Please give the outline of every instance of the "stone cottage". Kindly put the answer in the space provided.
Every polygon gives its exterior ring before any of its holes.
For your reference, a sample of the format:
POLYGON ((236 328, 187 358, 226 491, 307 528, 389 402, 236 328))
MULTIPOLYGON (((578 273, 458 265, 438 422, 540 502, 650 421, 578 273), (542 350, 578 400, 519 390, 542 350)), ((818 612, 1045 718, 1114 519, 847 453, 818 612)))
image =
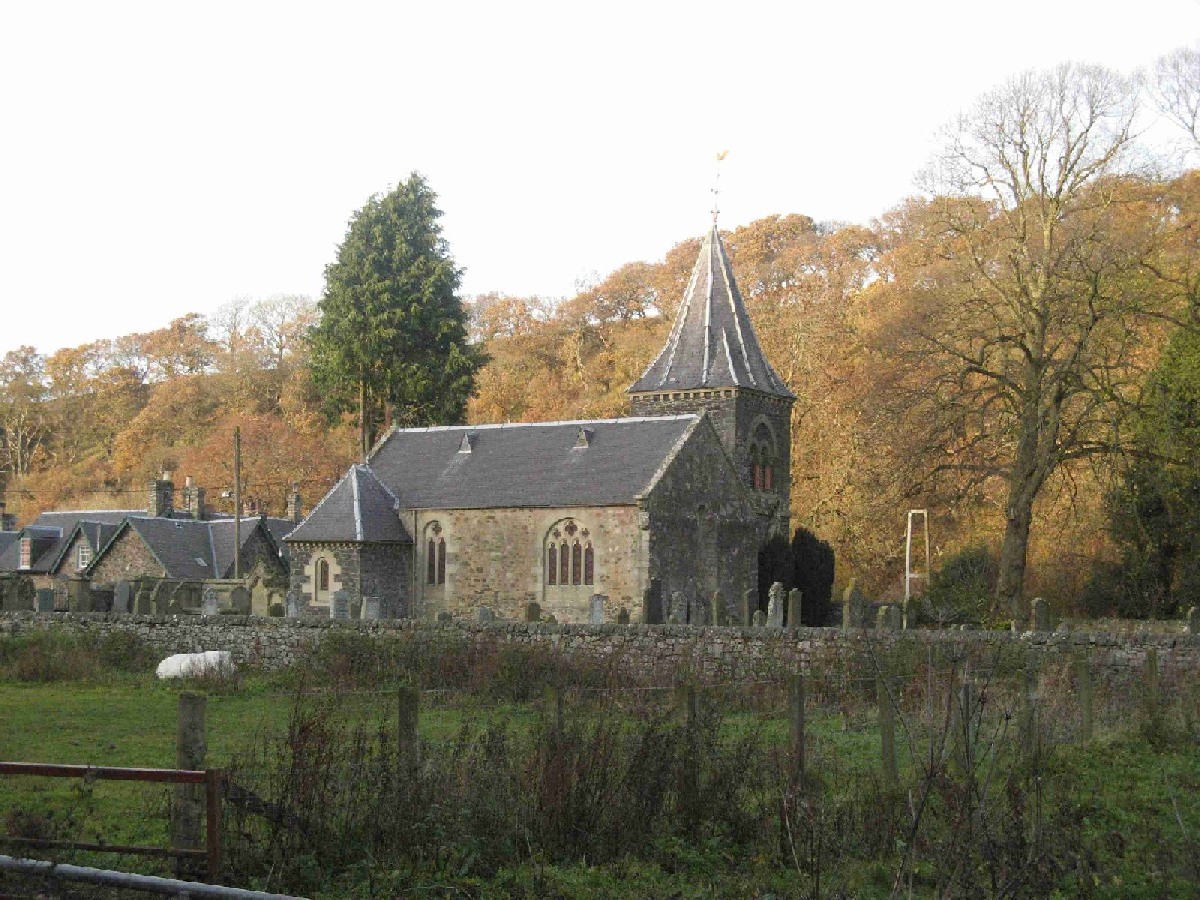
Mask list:
POLYGON ((715 225, 704 240, 676 321, 662 351, 630 389, 633 416, 608 420, 392 429, 361 465, 355 465, 287 539, 294 613, 341 617, 433 617, 442 612, 468 616, 482 607, 515 619, 530 602, 564 622, 615 621, 623 608, 633 619, 706 621, 715 593, 731 619, 740 617, 743 595, 757 585, 758 551, 772 535, 788 533, 790 415, 794 397, 763 356, 715 225))

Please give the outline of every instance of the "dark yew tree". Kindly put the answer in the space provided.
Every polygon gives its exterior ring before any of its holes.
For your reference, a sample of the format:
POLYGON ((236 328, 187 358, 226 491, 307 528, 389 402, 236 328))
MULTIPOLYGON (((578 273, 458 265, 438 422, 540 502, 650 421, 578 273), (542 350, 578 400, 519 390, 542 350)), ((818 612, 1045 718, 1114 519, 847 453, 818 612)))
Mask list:
POLYGON ((391 192, 373 196, 352 217, 335 261, 326 267, 326 288, 319 305, 320 321, 311 334, 311 365, 316 383, 325 393, 331 410, 358 409, 364 458, 385 420, 405 426, 461 423, 483 354, 467 343, 467 315, 457 293, 461 279, 441 232, 436 196, 422 176, 414 172, 391 192))

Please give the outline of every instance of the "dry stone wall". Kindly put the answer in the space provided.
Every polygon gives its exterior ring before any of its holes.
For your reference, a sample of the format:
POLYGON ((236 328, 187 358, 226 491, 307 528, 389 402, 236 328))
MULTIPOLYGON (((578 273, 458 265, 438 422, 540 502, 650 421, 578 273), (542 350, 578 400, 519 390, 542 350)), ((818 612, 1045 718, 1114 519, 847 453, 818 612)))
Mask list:
POLYGON ((844 671, 847 665, 868 665, 871 653, 908 654, 917 663, 929 652, 961 652, 981 660, 1013 646, 1044 654, 1088 653, 1094 673, 1114 683, 1134 683, 1142 676, 1149 648, 1155 648, 1164 684, 1192 682, 1200 673, 1200 637, 1184 634, 1025 633, 920 630, 891 632, 821 628, 759 628, 652 625, 558 625, 535 622, 453 620, 433 623, 408 620, 350 621, 229 616, 158 616, 0 612, 0 636, 48 630, 77 634, 133 633, 163 654, 230 649, 236 661, 274 669, 290 665, 330 634, 363 634, 377 639, 436 643, 444 647, 448 641, 539 647, 592 660, 611 662, 630 677, 654 683, 669 683, 683 671, 704 682, 752 681, 777 678, 801 668, 808 672, 844 671))

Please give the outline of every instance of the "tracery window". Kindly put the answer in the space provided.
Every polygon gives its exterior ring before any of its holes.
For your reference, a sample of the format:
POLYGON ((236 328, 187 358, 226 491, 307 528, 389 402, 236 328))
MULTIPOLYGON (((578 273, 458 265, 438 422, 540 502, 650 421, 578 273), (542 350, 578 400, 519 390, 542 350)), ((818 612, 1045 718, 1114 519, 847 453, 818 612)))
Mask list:
POLYGON ((590 533, 587 528, 581 529, 573 520, 569 519, 553 528, 547 538, 545 554, 546 582, 547 586, 574 586, 595 584, 595 553, 590 533))

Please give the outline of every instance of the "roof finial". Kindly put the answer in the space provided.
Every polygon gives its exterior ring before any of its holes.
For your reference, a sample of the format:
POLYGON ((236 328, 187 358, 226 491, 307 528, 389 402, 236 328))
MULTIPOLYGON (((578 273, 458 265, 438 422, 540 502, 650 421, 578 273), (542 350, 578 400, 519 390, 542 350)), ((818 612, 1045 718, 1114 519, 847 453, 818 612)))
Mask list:
POLYGON ((723 150, 716 155, 716 169, 712 193, 714 197, 714 202, 712 211, 713 223, 714 227, 716 226, 719 213, 719 186, 720 164, 728 154, 729 150, 723 150))

